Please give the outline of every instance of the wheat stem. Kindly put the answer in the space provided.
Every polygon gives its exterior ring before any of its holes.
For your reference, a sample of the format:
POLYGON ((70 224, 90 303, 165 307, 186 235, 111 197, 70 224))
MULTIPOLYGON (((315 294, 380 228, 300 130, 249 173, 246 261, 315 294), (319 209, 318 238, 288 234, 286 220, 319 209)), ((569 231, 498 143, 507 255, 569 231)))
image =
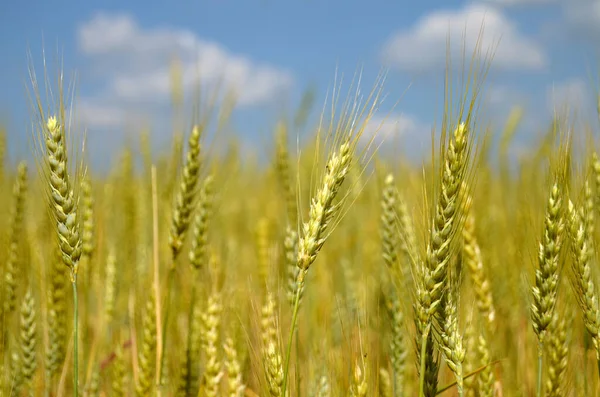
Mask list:
POLYGON ((74 389, 73 392, 75 397, 79 396, 78 395, 78 366, 79 362, 78 357, 78 302, 77 279, 77 274, 72 271, 71 275, 73 295, 73 311, 74 309, 73 318, 73 325, 74 329, 73 342, 73 385, 74 389))
POLYGON ((289 332, 284 371, 284 377, 282 391, 282 395, 285 397, 286 395, 286 389, 288 378, 290 360, 291 356, 291 352, 296 326, 300 303, 300 300, 307 270, 303 269, 299 273, 297 282, 298 286, 296 290, 296 295, 294 301, 292 320, 292 325, 289 332))
POLYGON ((541 397, 542 395, 542 385, 543 363, 543 358, 544 344, 541 340, 538 344, 538 359, 537 376, 536 391, 536 395, 537 397, 541 397))
POLYGON ((430 326, 428 325, 422 335, 420 358, 419 384, 419 397, 425 397, 424 390, 425 381, 426 363, 426 355, 427 343, 428 335, 430 330, 430 326))

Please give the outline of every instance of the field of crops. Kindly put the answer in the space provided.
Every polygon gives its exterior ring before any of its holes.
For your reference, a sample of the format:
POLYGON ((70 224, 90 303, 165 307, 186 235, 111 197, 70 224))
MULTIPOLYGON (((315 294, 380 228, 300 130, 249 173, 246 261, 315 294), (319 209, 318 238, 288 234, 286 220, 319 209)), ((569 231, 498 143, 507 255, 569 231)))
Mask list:
MULTIPOLYGON (((271 158, 264 165, 246 160, 234 142, 224 151, 213 150, 209 137, 224 131, 235 104, 230 96, 205 93, 192 117, 178 122, 190 128, 173 131, 172 147, 153 154, 148 132, 119 153, 120 162, 105 176, 87 168, 82 136, 72 126, 66 81, 54 81, 53 100, 45 96, 44 82, 31 83, 35 102, 31 114, 35 162, 19 162, 17 168, 6 165, 6 132, 0 144, 0 275, 0 396, 438 396, 598 396, 600 365, 600 324, 597 216, 600 212, 600 162, 590 133, 572 129, 572 120, 558 112, 545 131, 539 131, 540 141, 516 162, 508 148, 523 113, 516 108, 502 129, 490 129, 478 108, 487 65, 475 63, 466 82, 445 93, 445 111, 436 125, 430 156, 420 163, 378 154, 378 140, 364 135, 386 85, 380 79, 357 95, 357 86, 335 87, 317 125, 306 121, 307 101, 291 117, 273 121, 271 158), (311 137, 297 148, 299 130, 311 137)), ((590 132, 598 121, 589 119, 590 132)))

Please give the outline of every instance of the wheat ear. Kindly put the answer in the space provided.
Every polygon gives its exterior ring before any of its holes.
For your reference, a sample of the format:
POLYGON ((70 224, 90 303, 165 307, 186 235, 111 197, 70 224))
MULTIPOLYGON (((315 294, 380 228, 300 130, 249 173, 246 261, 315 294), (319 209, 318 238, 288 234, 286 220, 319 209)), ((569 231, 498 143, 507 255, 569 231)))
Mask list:
POLYGON ((433 319, 436 315, 442 323, 445 319, 443 300, 447 290, 447 280, 452 252, 453 240, 459 229, 462 204, 465 198, 463 188, 469 169, 470 162, 469 158, 471 146, 469 128, 466 124, 462 123, 456 127, 447 147, 442 165, 442 178, 440 191, 431 228, 425 259, 417 269, 415 315, 416 331, 416 351, 419 362, 420 390, 420 395, 433 396, 437 391, 437 376, 439 369, 439 364, 433 355, 432 336, 433 319))
POLYGON ((227 391, 229 397, 243 397, 246 387, 243 382, 241 365, 240 365, 236 348, 232 338, 229 337, 225 339, 224 347, 223 345, 226 358, 225 362, 225 366, 227 373, 227 391))
POLYGON ((532 288, 533 299, 531 312, 534 330, 538 338, 538 364, 537 395, 540 397, 542 392, 542 372, 544 345, 547 330, 552 320, 556 304, 559 282, 559 256, 563 238, 563 231, 564 227, 562 215, 562 192, 557 181, 552 186, 546 210, 544 232, 539 246, 538 267, 535 272, 535 284, 532 288))
POLYGON ((356 362, 353 373, 352 384, 350 390, 350 396, 355 397, 366 397, 368 394, 367 371, 366 366, 361 369, 361 365, 357 362, 356 362))
MULTIPOLYGON (((27 190, 27 163, 21 162, 18 167, 18 172, 17 177, 14 183, 13 192, 14 202, 9 223, 8 251, 7 260, 5 264, 4 273, 3 305, 4 313, 1 312, 3 321, 7 321, 6 318, 15 310, 16 302, 16 293, 18 282, 18 255, 19 247, 23 238, 22 234, 24 212, 25 198, 27 190)), ((6 329, 3 326, 2 330, 6 329)))
POLYGON ((79 388, 78 381, 78 305, 77 278, 82 250, 82 241, 77 210, 77 202, 68 172, 67 158, 66 135, 62 121, 53 116, 48 118, 47 123, 43 126, 46 151, 46 163, 48 167, 47 179, 50 186, 50 205, 53 211, 62 259, 63 263, 69 268, 73 294, 74 311, 73 322, 74 331, 73 338, 73 389, 73 394, 77 397, 79 388))
POLYGON ((598 307, 598 298, 594 281, 592 277, 591 255, 589 229, 585 227, 585 215, 584 208, 576 209, 570 200, 568 206, 568 221, 572 261, 571 267, 572 273, 572 286, 576 298, 583 315, 583 321, 586 328, 592 339, 596 352, 596 358, 598 362, 599 371, 600 373, 600 311, 598 307))
POLYGON ((549 329, 548 340, 548 358, 549 363, 548 367, 547 394, 548 397, 559 397, 565 395, 566 392, 564 383, 564 379, 567 368, 568 362, 567 358, 568 354, 567 325, 564 317, 559 317, 556 311, 549 329))
POLYGON ((183 246, 185 237, 190 224, 190 222, 197 192, 196 188, 200 170, 201 161, 200 156, 201 146, 200 141, 202 130, 201 126, 194 126, 190 134, 188 141, 188 150, 185 162, 178 191, 177 191, 174 205, 169 236, 169 244, 171 252, 171 264, 169 267, 167 278, 167 285, 165 301, 165 312, 162 322, 161 339, 158 366, 157 372, 158 376, 157 380, 158 386, 162 386, 163 377, 165 344, 167 340, 167 334, 169 317, 171 309, 170 301, 175 277, 176 261, 183 246))

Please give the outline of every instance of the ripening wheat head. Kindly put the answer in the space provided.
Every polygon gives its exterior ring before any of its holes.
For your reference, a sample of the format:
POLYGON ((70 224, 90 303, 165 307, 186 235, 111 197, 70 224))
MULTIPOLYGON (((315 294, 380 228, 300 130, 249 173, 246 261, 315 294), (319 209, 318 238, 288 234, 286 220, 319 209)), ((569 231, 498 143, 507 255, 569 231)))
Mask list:
MULTIPOLYGON (((73 86, 65 94, 63 72, 59 72, 57 84, 57 97, 54 96, 53 88, 47 78, 45 82, 46 104, 43 103, 35 72, 31 66, 30 73, 32 96, 32 110, 34 114, 32 130, 33 139, 35 143, 36 159, 39 171, 46 183, 45 189, 50 210, 55 221, 56 229, 63 262, 70 269, 72 278, 76 277, 82 250, 82 234, 79 218, 77 193, 74 187, 79 185, 79 178, 86 173, 82 165, 77 163, 76 152, 72 150, 77 146, 75 140, 77 136, 72 133, 74 111, 72 105, 73 86), (70 101, 71 107, 67 110, 70 101)), ((85 147, 82 143, 82 154, 85 147)))
MULTIPOLYGON (((342 196, 336 204, 335 199, 349 171, 352 161, 359 161, 364 169, 369 159, 371 145, 374 137, 370 138, 364 148, 358 149, 359 143, 364 141, 362 137, 379 103, 382 88, 383 78, 379 78, 365 101, 362 100, 359 88, 353 96, 348 96, 341 108, 340 114, 336 114, 336 108, 339 97, 339 91, 334 90, 333 94, 331 114, 329 124, 325 125, 322 116, 318 131, 318 138, 324 132, 327 157, 324 173, 317 179, 316 191, 311 194, 311 201, 308 218, 302 225, 298 247, 298 267, 306 272, 315 260, 326 239, 343 215, 343 208, 348 195, 342 196)), ((318 165, 319 147, 317 147, 315 156, 315 168, 322 170, 318 165)))

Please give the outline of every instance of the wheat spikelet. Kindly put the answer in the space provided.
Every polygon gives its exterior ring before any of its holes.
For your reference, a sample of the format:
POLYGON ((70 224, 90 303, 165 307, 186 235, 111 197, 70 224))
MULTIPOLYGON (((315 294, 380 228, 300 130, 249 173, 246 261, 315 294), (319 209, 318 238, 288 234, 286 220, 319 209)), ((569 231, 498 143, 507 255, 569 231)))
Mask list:
POLYGON ((600 360, 600 311, 598 308, 598 299, 593 278, 591 265, 592 253, 589 247, 590 238, 588 235, 589 229, 585 227, 585 215, 584 208, 577 210, 570 200, 568 206, 568 225, 572 258, 573 258, 571 268, 573 276, 571 285, 572 284, 575 295, 582 311, 584 324, 588 332, 591 336, 596 352, 597 360, 600 360))
POLYGON ((477 378, 477 386, 480 397, 495 397, 494 386, 494 374, 491 365, 490 355, 487 341, 483 335, 479 335, 477 347, 481 364, 487 366, 479 374, 477 378))
POLYGON ((568 347, 566 326, 566 322, 564 318, 559 318, 557 313, 555 313, 549 331, 548 358, 549 360, 547 386, 547 396, 554 397, 563 396, 565 393, 564 379, 568 363, 567 357, 568 353, 568 347))
POLYGON ((592 169, 594 177, 595 183, 596 195, 595 200, 595 204, 596 210, 600 212, 600 160, 596 151, 592 152, 592 169))
POLYGON ((401 308, 400 303, 397 298, 396 294, 390 294, 387 304, 387 309, 391 327, 390 356, 392 367, 392 374, 393 396, 399 397, 404 395, 406 358, 408 354, 405 337, 403 330, 404 324, 404 317, 401 308))
POLYGON ((282 360, 278 342, 278 332, 276 312, 276 304, 272 293, 268 290, 261 311, 261 332, 264 366, 265 364, 265 373, 269 392, 272 397, 277 397, 282 396, 283 375, 282 360))
MULTIPOLYGON (((464 334, 465 350, 466 350, 465 361, 463 367, 465 373, 470 373, 475 369, 476 363, 478 363, 477 347, 478 339, 475 333, 472 316, 471 315, 467 321, 464 334)), ((467 397, 475 397, 475 386, 478 378, 478 374, 464 378, 464 395, 467 397)))
POLYGON ((367 396, 368 392, 368 388, 366 368, 361 369, 361 367, 358 362, 356 362, 353 373, 352 384, 350 390, 350 395, 353 397, 363 397, 367 396))
POLYGON ((328 132, 333 135, 332 153, 329 154, 324 173, 315 193, 312 197, 307 221, 303 223, 298 245, 298 257, 297 264, 300 269, 297 281, 297 289, 292 316, 292 322, 286 348, 284 371, 283 394, 287 393, 292 342, 295 334, 301 293, 304 287, 305 278, 309 268, 314 262, 325 242, 332 227, 331 223, 340 218, 340 212, 347 196, 343 196, 339 203, 333 203, 349 171, 359 141, 377 106, 381 89, 377 84, 364 105, 360 104, 358 91, 352 104, 346 103, 339 118, 334 126, 335 115, 332 114, 328 132))
POLYGON ((19 248, 22 243, 23 238, 22 233, 24 212, 25 198, 27 190, 27 163, 21 162, 18 167, 18 172, 13 189, 13 194, 14 202, 9 223, 9 235, 7 244, 9 249, 4 270, 3 306, 4 312, 3 319, 15 310, 18 281, 19 248))
POLYGON ((8 359, 9 362, 8 367, 8 377, 10 386, 10 390, 13 395, 18 395, 21 393, 23 385, 23 373, 21 370, 21 358, 18 350, 14 349, 13 348, 8 359))
POLYGON ((491 284, 484 267, 480 248, 475 235, 475 221, 474 216, 471 212, 466 219, 463 230, 463 242, 464 261, 468 268, 471 279, 475 292, 477 306, 482 316, 485 320, 490 330, 494 330, 495 316, 495 311, 491 289, 491 284))
POLYGON ((177 393, 180 396, 197 396, 199 387, 200 359, 200 354, 201 344, 206 342, 201 342, 205 335, 203 331, 202 316, 202 311, 199 305, 197 305, 194 297, 190 309, 188 324, 188 334, 186 343, 184 359, 181 365, 179 383, 177 393))
POLYGON ((533 301, 532 306, 532 311, 533 327, 541 344, 544 341, 546 331, 552 320, 554 310, 556 303, 556 297, 558 290, 558 285, 559 255, 563 237, 562 203, 561 192, 559 185, 555 182, 552 187, 548 202, 545 220, 545 226, 542 239, 539 246, 538 267, 535 276, 535 284, 532 288, 533 301))
POLYGON ((80 228, 77 212, 77 203, 68 173, 66 140, 64 127, 56 117, 49 117, 44 130, 44 135, 46 147, 46 159, 49 170, 48 181, 50 185, 50 196, 53 212, 57 226, 57 230, 63 262, 71 271, 72 282, 76 277, 82 250, 82 244, 80 228))
POLYGON ((261 285, 268 287, 269 283, 270 267, 271 263, 270 252, 270 228, 269 221, 266 217, 259 218, 256 228, 256 242, 258 266, 258 274, 261 285))
POLYGON ((418 361, 425 364, 419 367, 419 374, 424 380, 425 395, 430 396, 437 392, 437 375, 439 368, 439 364, 434 357, 431 334, 433 317, 438 316, 441 322, 445 321, 444 307, 443 300, 447 287, 447 278, 452 252, 452 245, 454 237, 459 230, 462 204, 465 198, 463 189, 469 169, 470 162, 469 158, 471 145, 469 137, 469 126, 461 122, 454 131, 447 148, 442 166, 442 178, 440 191, 429 238, 425 260, 417 269, 418 278, 416 283, 415 322, 417 331, 416 340, 416 350, 418 361), (425 344, 425 357, 422 357, 423 344, 425 344))
POLYGON ((172 218, 169 241, 173 259, 176 259, 182 247, 187 229, 188 229, 196 195, 196 188, 200 167, 200 146, 201 128, 194 125, 188 141, 188 150, 179 188, 175 201, 172 218))
POLYGON ((227 373, 227 392, 229 397, 243 397, 246 387, 243 382, 241 368, 238 358, 238 354, 233 341, 229 336, 225 341, 224 346, 225 358, 226 356, 225 365, 227 373))
POLYGON ((401 194, 397 192, 398 197, 397 198, 398 201, 397 210, 401 236, 400 241, 400 250, 402 255, 400 264, 405 281, 405 285, 410 286, 415 281, 411 279, 413 275, 412 269, 414 262, 419 258, 416 234, 412 220, 406 202, 401 194))
POLYGON ((203 330, 202 328, 204 347, 204 351, 206 359, 204 374, 205 394, 208 397, 216 397, 219 392, 219 385, 223 374, 221 361, 219 355, 218 348, 220 341, 220 317, 222 309, 219 295, 213 292, 209 298, 207 310, 202 316, 203 322, 203 330))
POLYGON ((282 359, 281 354, 275 342, 269 341, 265 354, 265 362, 268 385, 269 392, 271 397, 280 397, 284 395, 282 390, 284 378, 282 359))
POLYGON ((115 356, 115 360, 112 365, 111 378, 111 396, 119 397, 127 395, 126 386, 127 374, 126 369, 123 349, 119 346, 116 350, 115 356))
POLYGON ((86 176, 82 181, 81 185, 82 201, 82 205, 81 209, 82 215, 82 224, 83 228, 82 233, 82 257, 86 258, 88 263, 94 251, 94 212, 93 207, 94 203, 90 178, 86 176))
POLYGON ((157 333, 155 313, 156 298, 152 292, 146 303, 142 321, 142 332, 141 345, 139 348, 139 355, 138 359, 139 365, 139 373, 135 391, 137 396, 148 396, 152 388, 153 383, 156 354, 157 333))
POLYGON ((397 210, 398 196, 397 191, 394 185, 394 178, 392 174, 388 174, 384 180, 384 185, 382 193, 381 206, 381 225, 382 255, 384 263, 393 274, 397 277, 401 274, 398 266, 398 261, 399 237, 397 231, 397 221, 398 217, 397 210))
POLYGON ((262 306, 261 313, 261 333, 262 343, 263 349, 267 349, 269 344, 277 341, 277 327, 275 309, 276 311, 276 305, 275 300, 272 293, 268 291, 266 295, 265 300, 262 306))
POLYGON ((594 199, 592 190, 589 182, 586 180, 584 184, 584 191, 585 223, 586 233, 589 239, 588 246, 593 256, 594 248, 595 219, 594 212, 594 199))
POLYGON ((104 323, 107 327, 111 325, 114 314, 116 294, 117 271, 116 266, 116 256, 113 249, 111 249, 106 260, 106 267, 104 299, 104 323))
POLYGON ((466 353, 463 344, 462 336, 460 335, 458 323, 458 306, 457 299, 454 297, 458 295, 458 286, 452 286, 445 297, 445 308, 444 312, 445 318, 442 324, 441 335, 441 350, 443 351, 446 363, 454 374, 456 379, 458 393, 462 396, 464 392, 463 375, 463 364, 466 353))
POLYGON ((31 290, 27 290, 21 305, 20 316, 20 332, 19 337, 20 361, 20 369, 21 373, 20 380, 25 384, 31 386, 37 367, 37 331, 35 307, 35 302, 31 290))
POLYGON ((206 257, 208 234, 208 224, 212 209, 212 195, 213 177, 211 176, 206 177, 201 186, 198 196, 198 204, 197 213, 195 219, 193 232, 194 236, 189 256, 191 265, 197 270, 201 268, 206 262, 207 258, 206 257))
POLYGON ((305 272, 315 260, 318 253, 322 247, 325 241, 325 233, 330 222, 332 221, 338 207, 333 205, 333 201, 348 172, 352 155, 350 142, 344 142, 339 149, 339 150, 332 154, 326 167, 327 171, 324 177, 322 185, 312 202, 309 213, 309 219, 303 226, 303 232, 299 241, 298 266, 305 272))
POLYGON ((324 375, 319 378, 319 381, 314 396, 317 397, 330 397, 331 395, 331 386, 330 388, 329 378, 325 375, 324 375))
POLYGON ((379 373, 379 397, 394 397, 392 383, 389 372, 384 368, 380 368, 379 373))
MULTIPOLYGON (((299 285, 297 282, 300 269, 297 265, 298 245, 298 234, 294 229, 287 225, 284 242, 284 250, 285 252, 284 257, 285 269, 287 273, 287 283, 286 296, 289 304, 293 309, 295 298, 298 292, 299 285)), ((300 302, 302 298, 302 291, 300 291, 300 302)))
POLYGON ((65 359, 67 339, 67 322, 66 283, 65 270, 58 247, 57 247, 55 256, 51 262, 50 275, 50 287, 48 293, 48 342, 45 355, 46 367, 49 381, 52 379, 65 359))

